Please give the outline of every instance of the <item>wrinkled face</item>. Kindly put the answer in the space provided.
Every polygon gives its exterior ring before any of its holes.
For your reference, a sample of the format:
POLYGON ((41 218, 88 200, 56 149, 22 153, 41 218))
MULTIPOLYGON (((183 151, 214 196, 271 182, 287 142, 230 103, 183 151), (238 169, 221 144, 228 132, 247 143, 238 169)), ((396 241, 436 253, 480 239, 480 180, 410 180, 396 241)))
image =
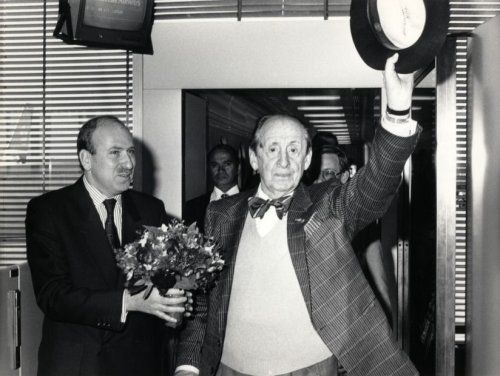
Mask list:
POLYGON ((209 163, 209 169, 211 176, 213 182, 215 186, 224 192, 228 190, 236 184, 237 172, 237 165, 230 153, 223 150, 219 150, 214 152, 209 163))
POLYGON ((322 182, 333 179, 339 179, 341 172, 341 168, 339 159, 337 155, 333 153, 325 153, 321 155, 321 167, 319 176, 316 182, 322 182))
POLYGON ((81 150, 79 156, 84 170, 84 174, 91 184, 108 197, 114 196, 123 192, 129 188, 132 182, 135 163, 135 150, 131 134, 126 129, 110 120, 107 120, 96 129, 92 136, 92 142, 96 152, 93 154, 86 150, 81 150))
POLYGON ((303 174, 304 170, 308 168, 311 162, 311 151, 307 149, 306 132, 302 126, 292 119, 279 117, 269 119, 263 126, 260 131, 259 140, 256 151, 250 150, 250 162, 253 169, 258 171, 261 177, 261 187, 266 194, 273 199, 281 197, 292 193, 298 185, 303 174))

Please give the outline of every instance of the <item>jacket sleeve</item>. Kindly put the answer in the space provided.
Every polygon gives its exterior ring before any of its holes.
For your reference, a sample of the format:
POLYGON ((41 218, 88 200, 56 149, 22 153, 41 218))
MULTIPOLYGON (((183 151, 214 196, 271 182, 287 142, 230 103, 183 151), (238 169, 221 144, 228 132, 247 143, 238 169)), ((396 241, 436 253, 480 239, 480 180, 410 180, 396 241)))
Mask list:
POLYGON ((51 202, 39 197, 30 201, 27 208, 26 223, 27 255, 32 277, 36 299, 39 306, 46 316, 53 320, 92 326, 103 329, 119 330, 124 326, 120 321, 122 306, 123 289, 111 290, 96 290, 75 286, 71 279, 69 271, 69 261, 54 221, 51 202))
MULTIPOLYGON (((179 341, 177 349, 176 367, 183 365, 188 365, 196 367, 200 370, 201 357, 201 353, 206 331, 208 311, 208 305, 210 298, 208 294, 199 293, 194 296, 195 300, 194 304, 195 310, 192 318, 186 321, 185 328, 179 333, 179 341)), ((216 237, 213 231, 214 227, 214 215, 211 209, 212 205, 209 204, 206 212, 204 224, 205 224, 204 232, 206 236, 211 236, 216 237)), ((210 293, 214 293, 212 289, 210 293)))
POLYGON ((369 161, 353 178, 343 185, 338 195, 330 194, 330 206, 334 214, 344 219, 344 224, 347 232, 350 237, 370 223, 379 218, 385 213, 398 189, 401 179, 401 174, 405 164, 416 146, 420 129, 414 135, 407 137, 399 137, 389 132, 382 127, 377 128, 373 141, 369 161))

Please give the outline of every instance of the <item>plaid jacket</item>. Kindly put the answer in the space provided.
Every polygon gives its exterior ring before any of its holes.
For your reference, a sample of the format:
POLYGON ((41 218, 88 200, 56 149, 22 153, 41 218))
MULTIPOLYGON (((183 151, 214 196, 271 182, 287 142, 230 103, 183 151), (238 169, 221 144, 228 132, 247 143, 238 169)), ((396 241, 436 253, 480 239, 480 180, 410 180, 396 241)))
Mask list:
MULTIPOLYGON (((379 127, 372 144, 372 155, 368 163, 345 185, 328 182, 307 187, 299 185, 295 191, 287 219, 287 232, 290 254, 312 322, 318 334, 350 375, 366 376, 371 375, 417 375, 418 373, 408 357, 391 337, 391 331, 383 311, 363 274, 350 242, 356 232, 384 214, 398 187, 405 162, 415 147, 418 135, 404 138, 395 136, 379 127)), ((197 297, 197 312, 193 320, 188 321, 185 330, 181 332, 178 350, 177 365, 187 364, 199 367, 201 376, 215 374, 222 355, 226 321, 237 250, 248 210, 247 201, 256 191, 249 191, 210 204, 207 211, 205 229, 208 235, 214 236, 225 252, 226 265, 219 282, 209 295, 197 297)))

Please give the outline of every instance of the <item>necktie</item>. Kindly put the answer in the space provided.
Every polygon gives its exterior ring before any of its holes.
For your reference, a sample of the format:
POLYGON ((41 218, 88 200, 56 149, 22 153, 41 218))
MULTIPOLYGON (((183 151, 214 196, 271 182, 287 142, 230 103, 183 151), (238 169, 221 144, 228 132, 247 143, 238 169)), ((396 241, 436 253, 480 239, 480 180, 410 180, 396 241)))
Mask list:
POLYGON ((286 196, 277 199, 269 200, 265 200, 261 198, 257 197, 253 197, 249 199, 249 209, 250 213, 253 218, 262 218, 270 207, 275 205, 276 213, 279 219, 282 219, 284 215, 288 210, 292 200, 292 196, 286 196))
POLYGON ((107 199, 103 201, 103 203, 107 212, 107 217, 105 223, 105 230, 110 246, 114 249, 120 248, 120 243, 118 235, 117 229, 114 222, 114 208, 116 203, 116 199, 107 199))

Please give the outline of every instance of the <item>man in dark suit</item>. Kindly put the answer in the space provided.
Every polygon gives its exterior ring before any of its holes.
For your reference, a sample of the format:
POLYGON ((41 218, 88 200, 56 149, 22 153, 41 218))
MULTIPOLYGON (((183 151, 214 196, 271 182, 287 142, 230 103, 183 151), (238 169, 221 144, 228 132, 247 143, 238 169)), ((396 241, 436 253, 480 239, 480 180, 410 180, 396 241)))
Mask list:
POLYGON ((206 296, 197 296, 198 311, 181 334, 178 352, 176 375, 285 375, 298 376, 313 375, 330 376, 336 374, 337 358, 349 375, 416 375, 417 371, 407 356, 393 339, 384 313, 368 284, 350 244, 352 238, 357 231, 383 214, 397 189, 403 168, 417 141, 417 124, 409 118, 413 84, 412 75, 398 75, 393 68, 398 55, 387 60, 385 75, 388 108, 373 141, 373 152, 368 164, 345 185, 332 181, 305 187, 300 182, 303 172, 311 163, 311 143, 305 127, 297 120, 288 116, 275 115, 266 118, 258 124, 250 152, 251 166, 260 172, 261 183, 258 189, 209 204, 205 229, 226 251, 226 266, 216 287, 206 296))
POLYGON ((169 221, 163 203, 154 197, 129 189, 135 166, 135 150, 130 132, 122 122, 110 115, 90 119, 81 127, 77 141, 78 156, 84 175, 71 185, 35 198, 29 202, 26 219, 27 255, 38 305, 45 314, 41 344, 39 348, 39 375, 162 375, 164 371, 166 322, 175 323, 175 319, 168 314, 185 311, 182 305, 187 300, 182 291, 171 289, 172 297, 162 297, 156 288, 146 300, 141 293, 133 295, 123 288, 125 280, 116 265, 113 249, 134 240, 144 224, 158 226, 169 221))
POLYGON ((212 191, 188 201, 185 207, 185 212, 183 216, 184 220, 189 224, 196 221, 200 228, 204 228, 204 219, 207 206, 211 202, 239 193, 238 181, 238 170, 239 162, 236 150, 227 144, 218 144, 211 149, 207 156, 209 176, 214 187, 212 191))

